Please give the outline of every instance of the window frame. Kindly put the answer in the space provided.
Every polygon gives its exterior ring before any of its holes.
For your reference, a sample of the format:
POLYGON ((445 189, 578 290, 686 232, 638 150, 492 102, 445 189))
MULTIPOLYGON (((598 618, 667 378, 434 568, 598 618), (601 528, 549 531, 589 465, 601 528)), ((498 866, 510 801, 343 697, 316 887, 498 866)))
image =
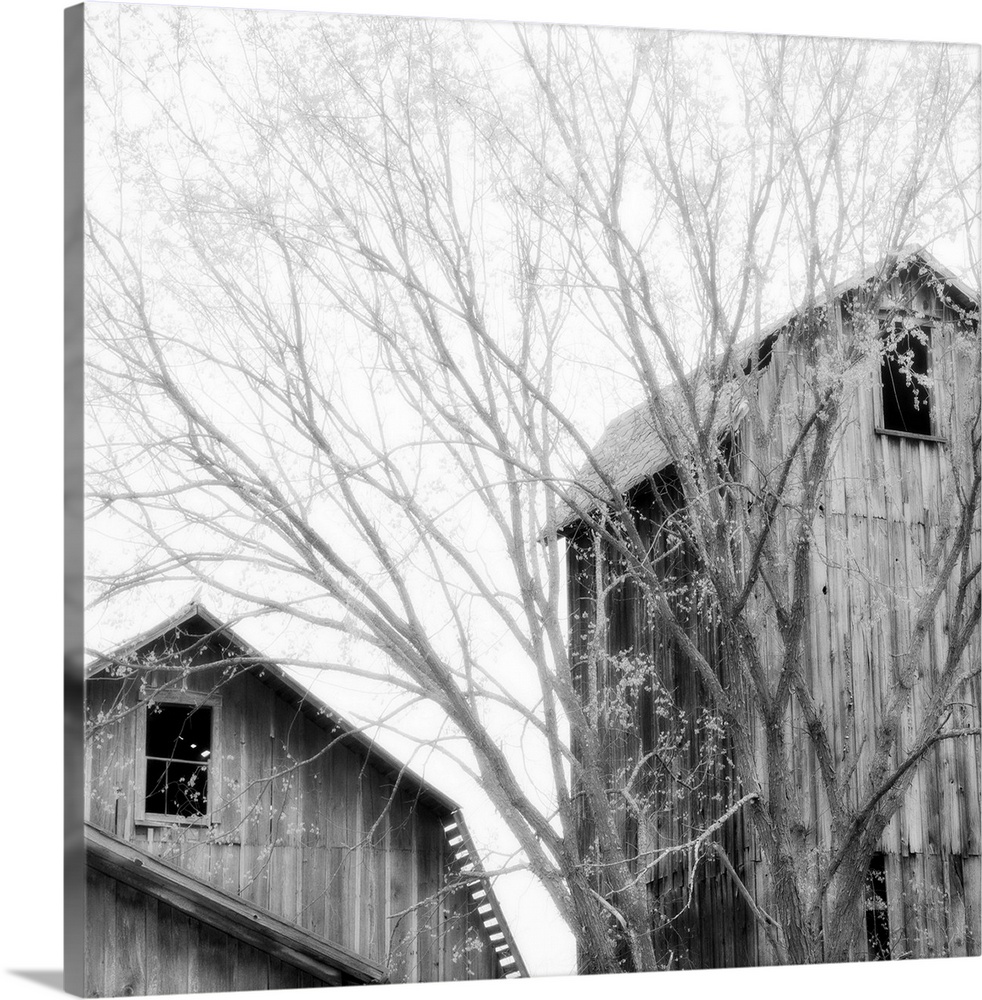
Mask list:
POLYGON ((211 827, 219 825, 214 817, 215 809, 215 797, 222 786, 220 740, 221 699, 216 696, 165 688, 151 691, 137 713, 135 808, 134 819, 135 825, 159 827, 211 827), (211 709, 211 754, 208 761, 208 788, 205 813, 192 817, 184 817, 171 814, 148 811, 146 807, 147 756, 147 717, 152 705, 188 705, 197 708, 206 707, 211 709))
MULTIPOLYGON (((885 427, 884 400, 883 362, 885 355, 881 354, 876 373, 876 383, 873 395, 874 409, 874 433, 878 435, 901 438, 919 442, 947 443, 947 438, 938 434, 937 412, 938 396, 934 385, 930 384, 923 387, 926 394, 931 433, 925 434, 885 427)), ((935 331, 938 323, 930 317, 917 318, 909 327, 902 316, 898 317, 894 316, 891 320, 884 320, 884 325, 891 323, 895 334, 901 328, 908 330, 917 328, 927 334, 927 378, 933 382, 935 370, 935 331)), ((879 337, 882 343, 889 335, 889 330, 884 330, 879 337)))

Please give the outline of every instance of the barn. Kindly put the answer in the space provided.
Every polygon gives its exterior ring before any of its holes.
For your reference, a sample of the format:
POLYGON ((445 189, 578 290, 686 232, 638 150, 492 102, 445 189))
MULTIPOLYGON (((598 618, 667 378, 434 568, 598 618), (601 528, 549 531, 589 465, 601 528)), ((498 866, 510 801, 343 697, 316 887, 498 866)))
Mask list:
MULTIPOLYGON (((736 524, 748 524, 772 497, 793 495, 777 477, 813 400, 807 375, 819 340, 844 346, 859 337, 881 338, 883 349, 864 365, 832 375, 846 380, 831 439, 831 454, 811 532, 811 554, 802 579, 791 579, 792 554, 782 565, 779 548, 793 536, 794 503, 772 505, 779 580, 767 580, 767 588, 805 595, 801 661, 790 680, 777 739, 786 747, 789 824, 798 838, 797 850, 820 872, 856 803, 869 800, 872 757, 896 691, 904 700, 893 760, 915 749, 937 698, 944 698, 937 732, 931 731, 899 808, 886 822, 869 860, 864 902, 867 939, 852 942, 852 960, 980 954, 979 636, 977 624, 964 650, 953 655, 952 615, 978 601, 979 529, 977 497, 960 570, 952 575, 921 639, 915 614, 951 534, 952 512, 970 494, 978 472, 978 295, 925 250, 890 258, 737 348, 731 382, 713 397, 719 412, 706 423, 731 474, 725 505, 744 504, 736 524), (908 676, 897 675, 916 639, 919 652, 908 676), (830 734, 820 759, 809 726, 830 734), (823 767, 832 775, 839 813, 831 807, 823 767), (946 671, 957 669, 966 678, 949 691, 946 671), (947 729, 967 735, 945 739, 947 729)), ((673 846, 690 842, 746 790, 740 777, 756 770, 751 758, 740 772, 726 744, 708 750, 697 725, 707 693, 654 616, 643 589, 626 569, 616 519, 628 516, 647 564, 663 581, 678 619, 727 692, 777 688, 782 638, 763 581, 748 597, 761 664, 759 679, 737 675, 718 614, 697 590, 697 558, 686 545, 677 453, 646 402, 610 422, 557 525, 567 539, 571 655, 582 698, 610 703, 618 691, 620 712, 599 713, 611 792, 628 856, 661 860, 637 871, 647 879, 653 932, 661 962, 677 967, 746 966, 776 961, 764 926, 774 890, 769 858, 747 807, 727 819, 713 837, 715 854, 672 853, 673 846), (672 725, 684 730, 676 741, 701 787, 669 796, 655 761, 672 725), (637 779, 631 810, 616 802, 626 774, 637 779)), ((708 367, 692 379, 699 420, 708 408, 708 367)), ((754 556, 746 534, 733 533, 738 568, 754 556)), ((748 743, 759 752, 766 739, 761 715, 748 743)), ((588 851, 592 832, 584 820, 580 849, 588 851)), ((761 775, 761 797, 768 796, 768 775, 761 775)))
POLYGON ((116 996, 354 984, 521 977, 527 973, 456 803, 380 748, 199 604, 193 604, 91 666, 86 682, 86 799, 85 996, 116 996))

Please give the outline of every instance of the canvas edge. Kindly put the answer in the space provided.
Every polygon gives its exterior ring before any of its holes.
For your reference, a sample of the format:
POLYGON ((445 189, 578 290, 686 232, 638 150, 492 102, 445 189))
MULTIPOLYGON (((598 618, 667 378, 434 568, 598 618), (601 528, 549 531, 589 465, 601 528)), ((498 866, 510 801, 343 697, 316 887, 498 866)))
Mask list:
POLYGON ((85 875, 83 829, 83 610, 83 330, 84 308, 83 276, 84 162, 84 4, 77 4, 64 10, 64 489, 64 991, 81 996, 84 991, 84 907, 85 875))

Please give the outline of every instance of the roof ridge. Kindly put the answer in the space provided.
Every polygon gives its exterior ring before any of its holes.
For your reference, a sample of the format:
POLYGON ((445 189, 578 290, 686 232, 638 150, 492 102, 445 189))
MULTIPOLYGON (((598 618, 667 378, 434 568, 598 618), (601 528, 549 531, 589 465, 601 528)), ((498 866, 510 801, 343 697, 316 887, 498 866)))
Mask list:
MULTIPOLYGON (((601 481, 606 476, 622 494, 668 463, 668 446, 659 427, 648 416, 650 409, 647 400, 642 400, 610 419, 568 490, 569 500, 559 501, 553 524, 546 533, 562 533, 579 518, 573 506, 595 506, 595 500, 608 492, 601 481), (612 437, 622 438, 621 447, 612 457, 601 454, 612 437), (598 465, 603 471, 603 475, 597 472, 598 465)), ((817 296, 724 348, 732 363, 742 365, 746 356, 771 338, 775 338, 797 318, 810 310, 822 308, 881 275, 893 276, 917 260, 934 272, 946 285, 954 288, 963 299, 979 308, 979 294, 922 246, 906 246, 885 254, 869 266, 840 281, 817 296)), ((709 384, 708 375, 712 368, 711 361, 718 361, 723 353, 697 363, 687 375, 696 396, 709 384)), ((664 393, 679 392, 679 382, 675 381, 659 389, 664 393)))
POLYGON ((184 605, 176 612, 156 625, 121 644, 110 653, 91 664, 86 676, 89 680, 108 667, 112 660, 132 654, 196 617, 202 618, 212 630, 212 635, 222 635, 235 644, 246 658, 258 661, 247 665, 245 669, 269 674, 320 718, 329 720, 340 731, 342 736, 358 744, 363 752, 378 766, 415 786, 448 813, 460 810, 459 804, 413 768, 386 749, 338 710, 326 702, 278 663, 248 642, 198 600, 184 605))

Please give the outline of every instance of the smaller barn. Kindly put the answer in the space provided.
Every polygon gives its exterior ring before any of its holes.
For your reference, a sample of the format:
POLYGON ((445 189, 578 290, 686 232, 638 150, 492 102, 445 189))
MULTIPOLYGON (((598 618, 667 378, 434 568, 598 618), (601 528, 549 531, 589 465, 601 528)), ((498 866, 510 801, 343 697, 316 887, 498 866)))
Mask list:
POLYGON ((456 803, 380 748, 199 604, 192 605, 93 665, 86 680, 86 868, 85 995, 116 996, 353 984, 520 977, 527 974, 456 803))

